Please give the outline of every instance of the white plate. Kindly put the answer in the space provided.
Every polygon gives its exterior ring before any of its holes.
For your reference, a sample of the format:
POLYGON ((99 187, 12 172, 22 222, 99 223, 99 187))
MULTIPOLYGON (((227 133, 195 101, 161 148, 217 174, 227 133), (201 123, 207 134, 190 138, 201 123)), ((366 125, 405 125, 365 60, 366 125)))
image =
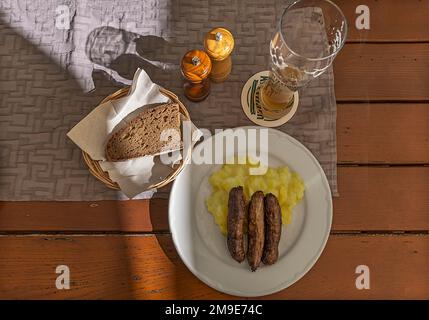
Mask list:
MULTIPOLYGON (((314 156, 300 142, 286 134, 274 129, 262 128, 268 130, 268 166, 273 167, 286 165, 301 176, 305 185, 304 199, 294 208, 291 225, 283 226, 279 250, 279 260, 273 266, 262 266, 255 272, 251 272, 246 260, 240 264, 231 258, 226 245, 226 237, 222 234, 205 205, 205 200, 211 192, 211 187, 208 181, 210 174, 219 168, 219 165, 204 165, 189 164, 176 179, 171 191, 169 205, 169 221, 174 243, 181 258, 191 272, 206 284, 219 291, 238 296, 252 297, 270 294, 286 288, 294 283, 309 271, 322 253, 329 235, 332 221, 332 197, 326 176, 314 156)), ((211 143, 212 136, 194 148, 193 154, 199 153, 206 143, 211 143)), ((246 130, 250 129, 263 130, 259 127, 241 127, 246 130)), ((232 134, 232 131, 220 133, 222 135, 232 134)), ((236 150, 232 152, 240 154, 244 150, 236 150)))

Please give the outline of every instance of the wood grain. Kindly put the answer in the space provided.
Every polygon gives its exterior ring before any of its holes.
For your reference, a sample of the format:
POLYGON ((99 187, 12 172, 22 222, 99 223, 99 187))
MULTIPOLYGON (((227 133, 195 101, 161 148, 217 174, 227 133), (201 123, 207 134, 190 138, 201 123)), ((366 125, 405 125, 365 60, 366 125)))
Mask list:
POLYGON ((337 150, 339 163, 352 163, 371 164, 375 163, 394 164, 420 164, 429 163, 429 103, 385 103, 375 104, 361 103, 359 104, 339 104, 337 118, 337 150))
MULTIPOLYGON (((47 299, 67 299, 71 298, 96 299, 161 299, 179 298, 196 299, 233 298, 207 287, 189 272, 178 257, 169 235, 150 236, 66 236, 62 237, 50 236, 0 237, 0 298, 47 299), (55 270, 58 265, 66 265, 70 268, 71 290, 57 290, 55 286, 56 275, 55 270)), ((273 299, 286 298, 331 299, 335 298, 350 299, 421 299, 429 297, 429 276, 427 272, 427 266, 429 262, 429 236, 337 236, 331 236, 323 255, 312 270, 301 280, 289 288, 268 297, 273 299), (363 264, 370 268, 370 290, 357 290, 355 286, 355 268, 363 264)))
POLYGON ((348 34, 347 41, 351 42, 362 41, 380 41, 382 42, 393 41, 397 42, 402 41, 429 41, 429 21, 427 14, 429 11, 429 0, 385 0, 381 1, 375 0, 367 0, 363 1, 357 0, 333 0, 343 11, 348 21, 348 34), (355 25, 356 17, 357 19, 356 9, 358 5, 367 5, 370 11, 370 30, 358 30, 355 25))
POLYGON ((58 202, 54 201, 50 202, 36 201, 8 202, 0 202, 0 231, 16 231, 20 232, 43 231, 62 231, 109 232, 150 232, 154 230, 168 230, 167 210, 168 212, 168 199, 155 199, 149 200, 76 202, 72 201, 58 202))
MULTIPOLYGON (((429 230, 429 198, 426 193, 429 188, 429 167, 378 167, 353 166, 338 168, 338 178, 340 197, 334 198, 334 211, 333 230, 347 231, 354 230, 395 230, 412 231, 429 230)), ((150 200, 121 201, 77 202, 0 202, 0 232, 65 232, 163 232, 168 231, 168 199, 154 199, 150 200)))
POLYGON ((429 197, 427 196, 429 188, 429 167, 342 167, 338 168, 339 180, 338 178, 340 196, 334 199, 334 211, 333 230, 365 230, 369 231, 386 230, 399 230, 410 231, 429 230, 429 197))
POLYGON ((335 84, 335 92, 337 101, 429 101, 429 71, 429 43, 419 43, 417 44, 346 44, 334 62, 335 84))

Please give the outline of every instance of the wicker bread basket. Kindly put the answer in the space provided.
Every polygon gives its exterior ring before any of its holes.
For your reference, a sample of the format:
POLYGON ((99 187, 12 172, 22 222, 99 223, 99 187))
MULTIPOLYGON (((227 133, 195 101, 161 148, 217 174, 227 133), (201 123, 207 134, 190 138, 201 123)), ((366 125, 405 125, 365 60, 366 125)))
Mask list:
MULTIPOLYGON (((108 173, 102 170, 97 160, 93 160, 86 152, 82 151, 84 160, 88 167, 91 174, 96 178, 102 182, 108 187, 112 189, 121 190, 118 184, 110 179, 108 173)), ((174 165, 171 172, 165 179, 151 185, 146 189, 149 190, 155 188, 160 188, 164 186, 173 181, 180 172, 184 167, 191 153, 191 148, 189 148, 183 158, 178 164, 174 165)), ((189 114, 186 108, 183 104, 174 93, 163 88, 160 88, 160 92, 169 98, 173 102, 178 103, 180 112, 185 120, 190 120, 189 114)), ((129 90, 129 86, 121 89, 106 97, 101 103, 120 98, 126 95, 129 90)))

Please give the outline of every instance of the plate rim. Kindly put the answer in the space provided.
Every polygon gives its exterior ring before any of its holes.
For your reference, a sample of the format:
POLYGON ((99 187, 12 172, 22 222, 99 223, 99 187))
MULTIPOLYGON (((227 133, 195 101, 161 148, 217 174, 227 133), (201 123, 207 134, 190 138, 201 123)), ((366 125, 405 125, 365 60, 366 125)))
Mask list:
MULTIPOLYGON (((309 272, 319 259, 325 248, 332 228, 333 214, 333 205, 332 192, 326 175, 318 160, 308 148, 295 138, 286 133, 275 128, 267 127, 263 127, 255 125, 251 125, 249 126, 242 126, 226 129, 232 129, 232 131, 239 129, 266 129, 275 133, 282 135, 304 150, 310 157, 318 168, 321 174, 322 181, 327 190, 327 209, 329 221, 327 226, 327 230, 322 242, 317 252, 313 257, 300 272, 296 273, 296 278, 292 281, 286 281, 281 283, 277 286, 256 293, 242 294, 224 287, 216 286, 205 279, 206 278, 194 269, 183 256, 177 245, 176 234, 173 232, 174 228, 172 225, 172 207, 173 197, 171 196, 177 187, 176 180, 180 178, 186 171, 188 165, 180 172, 173 183, 170 193, 168 207, 168 212, 169 226, 174 246, 179 256, 184 264, 193 275, 208 286, 216 291, 238 297, 261 297, 281 291, 293 285, 309 272)), ((211 139, 217 134, 215 134, 210 136, 211 139)), ((217 133, 221 135, 224 131, 217 133)))

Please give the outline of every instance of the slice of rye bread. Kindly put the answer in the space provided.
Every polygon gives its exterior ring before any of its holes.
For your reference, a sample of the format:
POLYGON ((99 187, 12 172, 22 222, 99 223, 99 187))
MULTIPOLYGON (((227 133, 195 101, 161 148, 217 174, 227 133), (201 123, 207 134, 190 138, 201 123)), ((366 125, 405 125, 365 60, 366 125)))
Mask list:
POLYGON ((179 107, 177 103, 168 103, 144 111, 135 118, 130 121, 127 126, 119 130, 111 136, 106 145, 106 157, 108 161, 122 161, 143 156, 160 154, 162 152, 178 150, 182 147, 181 136, 181 125, 179 107), (164 136, 160 138, 164 130, 169 130, 164 132, 164 136), (176 130, 174 134, 170 129, 176 130))

